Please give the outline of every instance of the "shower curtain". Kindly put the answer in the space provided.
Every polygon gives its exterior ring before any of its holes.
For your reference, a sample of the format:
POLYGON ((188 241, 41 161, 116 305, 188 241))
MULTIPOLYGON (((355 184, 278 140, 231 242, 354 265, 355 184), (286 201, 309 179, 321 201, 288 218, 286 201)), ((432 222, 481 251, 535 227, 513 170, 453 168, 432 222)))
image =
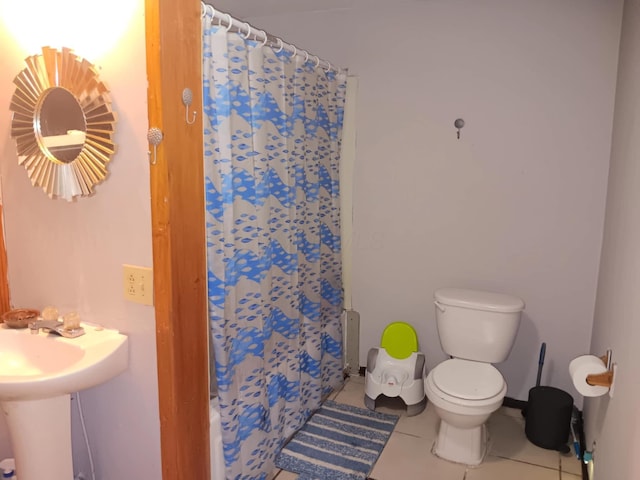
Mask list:
POLYGON ((320 404, 322 397, 342 382, 342 295, 340 249, 338 168, 346 79, 346 75, 328 72, 284 50, 280 52, 215 25, 206 17, 203 23, 204 126, 209 313, 222 422, 226 474, 228 479, 264 479, 271 473, 277 451, 320 404))

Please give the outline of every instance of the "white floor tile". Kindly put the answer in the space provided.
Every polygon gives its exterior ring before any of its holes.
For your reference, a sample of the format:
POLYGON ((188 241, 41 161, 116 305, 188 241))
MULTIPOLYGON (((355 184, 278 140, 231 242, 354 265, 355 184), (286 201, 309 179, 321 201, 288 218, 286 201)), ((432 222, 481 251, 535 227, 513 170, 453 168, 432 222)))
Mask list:
POLYGON ((560 466, 560 453, 556 451, 540 448, 530 442, 526 437, 524 430, 525 422, 523 417, 508 415, 497 412, 490 417, 487 425, 490 439, 489 454, 493 456, 516 460, 530 464, 552 468, 558 470, 560 466))
POLYGON ((371 475, 375 480, 423 479, 427 477, 440 480, 464 480, 466 467, 439 459, 430 452, 434 441, 401 433, 393 432, 386 446, 376 464, 371 475))
POLYGON ((298 474, 281 470, 276 476, 274 480, 295 480, 298 478, 298 474))
POLYGON ((424 411, 417 415, 411 416, 407 416, 406 411, 406 406, 400 398, 389 398, 379 397, 376 402, 376 412, 398 415, 400 417, 394 431, 420 437, 435 440, 437 433, 437 427, 439 420, 432 405, 428 403, 424 411))
POLYGON ((572 448, 572 455, 561 455, 560 459, 561 463, 560 462, 562 472, 579 476, 583 475, 582 474, 582 466, 580 460, 576 458, 572 448))
POLYGON ((418 415, 410 417, 405 414, 402 414, 396 426, 396 431, 403 433, 421 437, 431 441, 433 443, 437 436, 439 418, 435 412, 435 408, 428 402, 426 409, 418 415))
POLYGON ((465 480, 510 480, 514 479, 521 480, 559 480, 559 474, 558 469, 553 469, 516 461, 489 456, 479 467, 468 468, 466 475, 465 480))
POLYGON ((364 401, 364 383, 361 383, 357 380, 350 378, 345 383, 343 389, 338 394, 335 399, 337 402, 358 407, 365 408, 364 401))
POLYGON ((513 408, 507 407, 502 407, 494 414, 501 414, 506 415, 517 418, 524 418, 520 409, 513 408))

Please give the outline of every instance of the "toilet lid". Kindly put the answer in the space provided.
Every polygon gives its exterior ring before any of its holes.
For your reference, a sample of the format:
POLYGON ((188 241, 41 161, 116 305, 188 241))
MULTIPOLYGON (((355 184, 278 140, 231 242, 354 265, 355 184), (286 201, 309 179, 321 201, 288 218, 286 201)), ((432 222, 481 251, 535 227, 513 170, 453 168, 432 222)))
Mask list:
POLYGON ((454 397, 469 400, 480 400, 490 398, 499 394, 504 386, 504 379, 498 370, 490 364, 460 359, 450 359, 438 365, 432 372, 433 380, 436 386, 445 393, 454 397))

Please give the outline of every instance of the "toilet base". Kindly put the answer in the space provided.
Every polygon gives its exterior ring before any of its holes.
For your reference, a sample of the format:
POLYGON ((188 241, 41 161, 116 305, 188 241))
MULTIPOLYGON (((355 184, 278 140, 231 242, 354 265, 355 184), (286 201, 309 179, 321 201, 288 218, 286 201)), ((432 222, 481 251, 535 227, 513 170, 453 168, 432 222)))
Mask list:
POLYGON ((487 450, 487 432, 485 424, 472 428, 464 429, 453 426, 442 420, 440 422, 437 439, 433 449, 433 453, 440 458, 457 463, 473 466, 482 463, 487 450))

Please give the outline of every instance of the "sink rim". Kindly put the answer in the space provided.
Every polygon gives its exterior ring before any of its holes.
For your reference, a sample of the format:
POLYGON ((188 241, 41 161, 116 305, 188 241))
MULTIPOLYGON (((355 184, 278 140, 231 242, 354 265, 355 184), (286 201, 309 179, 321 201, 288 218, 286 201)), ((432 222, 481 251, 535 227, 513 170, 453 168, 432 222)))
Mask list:
POLYGON ((86 334, 71 340, 54 334, 41 332, 36 336, 27 329, 12 329, 2 325, 0 329, 0 341, 8 335, 16 336, 23 335, 38 341, 62 344, 79 350, 83 353, 78 359, 55 371, 32 375, 3 375, 0 370, 0 402, 50 398, 90 388, 101 384, 125 371, 128 365, 128 337, 117 330, 98 327, 94 325, 83 323, 86 334))

